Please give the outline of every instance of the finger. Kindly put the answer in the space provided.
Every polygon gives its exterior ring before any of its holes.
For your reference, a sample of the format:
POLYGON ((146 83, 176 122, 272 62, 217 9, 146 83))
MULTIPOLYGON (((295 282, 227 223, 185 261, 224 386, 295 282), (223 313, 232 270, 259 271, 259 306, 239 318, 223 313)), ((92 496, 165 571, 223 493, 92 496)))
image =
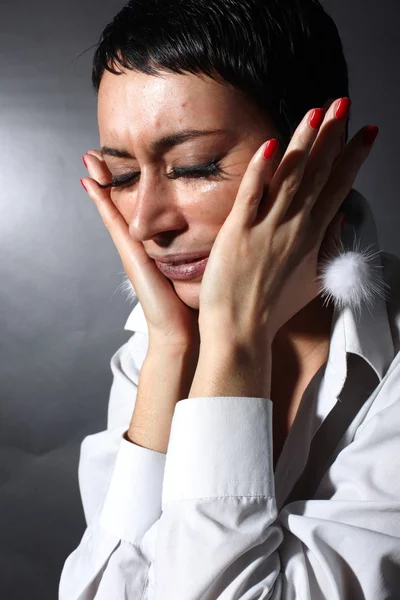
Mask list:
MULTIPOLYGON (((343 131, 340 137, 340 147, 336 157, 335 156, 334 164, 346 144, 346 123, 343 131)), ((330 98, 324 103, 323 107, 327 113, 329 108, 334 102, 336 102, 334 98, 330 98)))
MULTIPOLYGON (((324 108, 318 108, 309 110, 298 126, 286 150, 285 155, 277 168, 276 161, 268 161, 268 169, 264 168, 263 153, 265 149, 265 144, 260 147, 249 164, 241 183, 233 211, 241 215, 242 224, 249 226, 254 224, 261 201, 264 198, 263 208, 259 212, 258 216, 262 221, 267 212, 271 213, 271 220, 281 219, 286 212, 289 205, 301 182, 308 155, 318 134, 319 129, 323 123, 326 112, 324 108), (266 173, 269 183, 266 185, 266 173), (271 182, 271 172, 273 177, 271 182)), ((269 140, 267 143, 277 140, 269 140)))
POLYGON ((367 126, 360 129, 345 147, 339 158, 312 211, 312 220, 319 231, 325 231, 327 225, 333 218, 352 188, 359 171, 369 155, 379 130, 376 126, 367 126))
POLYGON ((276 222, 281 222, 285 216, 302 181, 303 175, 310 151, 318 134, 319 129, 324 119, 325 111, 321 107, 307 112, 305 116, 296 129, 292 137, 284 155, 274 175, 269 187, 268 194, 268 203, 270 207, 270 218, 276 222))
POLYGON ((103 160, 96 155, 85 156, 88 166, 88 170, 94 177, 87 177, 82 179, 89 196, 95 204, 120 256, 125 272, 131 282, 136 294, 141 302, 146 305, 154 302, 153 293, 159 294, 169 290, 170 285, 167 279, 163 276, 145 250, 142 243, 133 239, 130 235, 128 225, 124 218, 112 201, 110 195, 110 188, 101 187, 102 180, 107 177, 108 169, 103 160))
POLYGON ((240 225, 244 228, 248 228, 253 225, 258 212, 261 200, 265 197, 267 188, 277 164, 279 142, 274 137, 260 146, 250 161, 240 183, 233 208, 228 216, 234 223, 235 227, 240 225))
MULTIPOLYGON (((345 128, 342 132, 340 136, 340 142, 339 147, 336 154, 333 162, 332 169, 336 166, 338 160, 341 154, 341 153, 346 145, 345 134, 345 128)), ((344 128, 347 126, 345 124, 344 128)))
POLYGON ((94 179, 100 184, 104 184, 108 183, 112 180, 112 176, 100 152, 96 150, 89 150, 83 157, 85 163, 88 170, 89 176, 94 179))
POLYGON ((86 154, 85 157, 90 177, 81 178, 90 198, 95 204, 106 228, 109 232, 120 256, 125 270, 133 285, 136 286, 132 280, 135 261, 146 261, 150 260, 141 243, 133 240, 129 234, 128 225, 120 212, 111 200, 109 188, 102 188, 101 184, 107 181, 110 176, 110 173, 104 161, 103 161, 93 154, 86 154))
POLYGON ((104 158, 100 150, 94 149, 90 149, 92 150, 87 151, 87 154, 91 154, 99 159, 100 161, 105 162, 104 159, 104 158))
POLYGON ((350 98, 340 98, 332 104, 327 112, 323 123, 320 128, 317 136, 310 151, 302 180, 297 192, 296 197, 292 204, 291 209, 296 212, 301 211, 305 214, 311 211, 329 177, 335 162, 342 150, 342 146, 348 114, 351 104, 350 98))

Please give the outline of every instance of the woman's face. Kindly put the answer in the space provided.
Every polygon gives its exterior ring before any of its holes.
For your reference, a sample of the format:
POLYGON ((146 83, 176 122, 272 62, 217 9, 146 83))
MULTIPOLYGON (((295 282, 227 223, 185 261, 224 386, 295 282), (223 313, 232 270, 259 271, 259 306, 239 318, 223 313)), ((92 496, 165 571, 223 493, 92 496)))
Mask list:
MULTIPOLYGON (((139 172, 135 179, 123 188, 112 188, 111 198, 126 221, 132 238, 143 243, 145 251, 153 258, 167 262, 166 255, 192 253, 202 256, 209 254, 219 231, 233 206, 240 183, 251 158, 262 143, 278 133, 264 114, 236 89, 192 74, 181 75, 166 73, 161 77, 130 71, 118 76, 106 71, 101 82, 98 97, 98 117, 101 146, 120 150, 131 155, 121 158, 103 153, 104 159, 114 178, 139 172), (206 131, 223 130, 219 133, 194 136, 181 143, 164 147, 155 147, 154 142, 167 135, 181 133, 189 130, 206 131), (186 176, 176 173, 174 178, 165 176, 177 168, 200 166, 215 160, 222 172, 217 174, 214 168, 186 176)), ((177 294, 185 304, 195 309, 199 309, 199 298, 202 275, 190 280, 171 280, 177 294)))

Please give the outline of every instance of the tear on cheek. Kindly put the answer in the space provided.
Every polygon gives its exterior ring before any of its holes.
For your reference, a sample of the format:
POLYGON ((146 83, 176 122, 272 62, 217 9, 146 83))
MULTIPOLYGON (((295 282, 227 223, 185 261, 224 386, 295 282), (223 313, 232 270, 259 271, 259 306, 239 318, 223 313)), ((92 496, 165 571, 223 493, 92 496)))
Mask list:
POLYGON ((205 193, 212 191, 216 188, 217 184, 216 182, 206 182, 200 186, 200 192, 205 193))

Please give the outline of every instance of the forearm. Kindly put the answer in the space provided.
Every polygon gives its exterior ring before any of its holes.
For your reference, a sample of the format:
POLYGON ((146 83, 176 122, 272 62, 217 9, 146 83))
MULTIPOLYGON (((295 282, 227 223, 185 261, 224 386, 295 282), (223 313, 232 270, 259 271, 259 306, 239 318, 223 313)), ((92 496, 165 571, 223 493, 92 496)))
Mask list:
POLYGON ((246 349, 230 342, 224 343, 220 340, 213 344, 209 344, 201 349, 197 367, 189 393, 187 398, 194 397, 225 396, 270 398, 271 388, 271 374, 272 356, 270 343, 257 350, 255 346, 250 346, 246 349))
POLYGON ((154 351, 149 350, 141 369, 135 406, 130 425, 127 434, 129 440, 143 447, 160 452, 166 453, 170 434, 171 425, 176 403, 180 400, 187 398, 192 381, 199 353, 189 349, 174 349, 156 346, 154 351))

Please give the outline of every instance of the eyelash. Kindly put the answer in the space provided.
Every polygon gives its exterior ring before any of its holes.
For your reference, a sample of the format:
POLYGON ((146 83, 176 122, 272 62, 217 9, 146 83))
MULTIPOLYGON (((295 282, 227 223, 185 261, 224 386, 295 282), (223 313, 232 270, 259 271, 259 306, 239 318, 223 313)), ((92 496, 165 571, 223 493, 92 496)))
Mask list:
MULTIPOLYGON (((180 177, 191 178, 197 179, 198 178, 204 177, 208 179, 213 178, 220 178, 224 172, 219 163, 219 160, 214 159, 202 165, 199 165, 187 167, 177 167, 167 174, 168 179, 176 179, 180 177)), ((114 177, 110 183, 101 185, 102 188, 112 187, 113 188, 124 189, 135 183, 140 172, 134 172, 118 177, 114 177)))

